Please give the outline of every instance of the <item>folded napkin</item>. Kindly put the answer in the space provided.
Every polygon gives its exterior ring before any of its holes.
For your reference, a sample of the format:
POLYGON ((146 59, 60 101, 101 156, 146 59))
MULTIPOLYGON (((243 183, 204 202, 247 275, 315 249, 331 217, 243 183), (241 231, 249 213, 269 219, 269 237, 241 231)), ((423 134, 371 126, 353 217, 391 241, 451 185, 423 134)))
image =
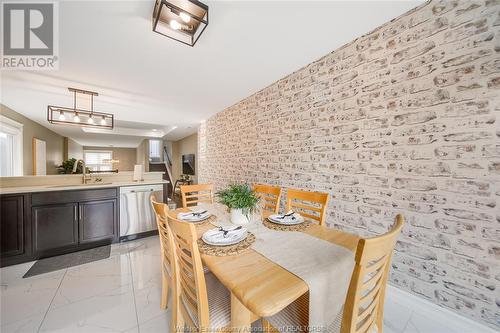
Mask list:
POLYGON ((210 215, 210 213, 206 210, 197 210, 195 211, 183 213, 182 212, 177 214, 178 219, 185 220, 201 220, 209 217, 210 215))
POLYGON ((236 241, 243 238, 248 233, 246 228, 235 227, 231 229, 226 229, 222 228, 214 229, 209 230, 203 234, 203 240, 207 241, 214 244, 224 244, 236 241))
POLYGON ((281 222, 292 222, 302 218, 300 214, 295 212, 292 209, 285 214, 278 214, 269 216, 270 219, 281 222))

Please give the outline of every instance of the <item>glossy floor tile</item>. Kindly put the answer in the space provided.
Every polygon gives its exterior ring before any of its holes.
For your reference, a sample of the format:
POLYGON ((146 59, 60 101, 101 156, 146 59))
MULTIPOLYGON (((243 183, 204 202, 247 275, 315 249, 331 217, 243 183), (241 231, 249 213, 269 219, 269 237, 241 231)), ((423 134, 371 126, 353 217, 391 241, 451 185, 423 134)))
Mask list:
MULTIPOLYGON (((19 332, 82 332, 88 333, 109 332, 144 333, 169 332, 171 314, 169 310, 160 310, 161 281, 159 240, 156 236, 140 240, 113 245, 110 258, 26 279, 21 278, 33 263, 28 263, 0 269, 0 296, 1 300, 0 319, 2 333, 19 332)), ((384 324, 384 333, 438 333, 491 332, 455 315, 393 287, 389 287, 387 293, 384 324)))
POLYGON ((127 255, 111 256, 110 258, 79 266, 68 268, 64 277, 51 305, 52 309, 97 296, 127 292, 132 292, 132 279, 130 265, 130 261, 127 255))

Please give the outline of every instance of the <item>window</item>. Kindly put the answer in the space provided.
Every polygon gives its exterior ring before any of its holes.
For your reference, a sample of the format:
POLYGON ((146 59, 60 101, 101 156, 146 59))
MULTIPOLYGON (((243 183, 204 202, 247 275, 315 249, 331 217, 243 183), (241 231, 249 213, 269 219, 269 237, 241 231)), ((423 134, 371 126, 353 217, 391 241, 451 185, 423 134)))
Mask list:
POLYGON ((23 164, 22 145, 23 125, 6 117, 0 115, 0 177, 19 176, 23 176, 23 164))
POLYGON ((149 140, 149 160, 152 162, 160 162, 161 160, 162 145, 162 141, 160 140, 149 140))
POLYGON ((112 151, 106 151, 84 150, 84 160, 87 168, 88 168, 92 171, 112 171, 112 165, 111 161, 113 156, 112 151))

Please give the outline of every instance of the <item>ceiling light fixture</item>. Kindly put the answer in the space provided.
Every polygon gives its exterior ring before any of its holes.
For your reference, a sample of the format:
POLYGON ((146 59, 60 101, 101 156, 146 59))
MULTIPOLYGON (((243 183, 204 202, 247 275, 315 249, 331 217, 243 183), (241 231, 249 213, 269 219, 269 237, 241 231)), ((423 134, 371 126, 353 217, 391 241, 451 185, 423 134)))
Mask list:
POLYGON ((169 25, 172 29, 177 30, 181 29, 181 27, 182 27, 180 23, 175 20, 171 20, 169 25))
POLYGON ((47 110, 47 119, 49 123, 56 124, 63 124, 76 125, 84 127, 93 127, 98 128, 113 129, 114 125, 114 115, 109 113, 95 112, 93 102, 94 96, 98 96, 97 92, 90 91, 72 88, 67 89, 74 94, 74 104, 72 108, 48 105, 47 110), (90 110, 81 109, 77 108, 77 95, 90 95, 90 110), (65 114, 70 114, 70 120, 67 120, 65 114), (101 118, 100 123, 94 120, 97 116, 97 119, 101 118), (71 113, 74 116, 71 118, 71 113))
POLYGON ((191 18, 187 13, 181 12, 179 15, 179 16, 185 23, 189 23, 191 19, 191 18))
POLYGON ((153 31, 190 46, 194 46, 208 24, 208 6, 197 0, 156 0, 152 18, 153 22, 153 31))

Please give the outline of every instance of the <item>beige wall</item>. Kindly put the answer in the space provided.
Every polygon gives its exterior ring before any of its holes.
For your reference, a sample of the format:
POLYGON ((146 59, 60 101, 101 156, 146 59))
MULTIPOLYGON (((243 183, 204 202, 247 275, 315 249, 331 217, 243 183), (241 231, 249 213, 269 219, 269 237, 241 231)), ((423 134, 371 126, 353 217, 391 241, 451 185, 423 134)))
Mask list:
POLYGON ((133 171, 136 160, 136 148, 131 148, 109 147, 102 147, 84 146, 82 150, 93 150, 112 151, 113 155, 113 159, 118 160, 120 163, 113 163, 112 169, 120 171, 118 172, 125 171, 133 171))
POLYGON ((147 172, 149 171, 149 141, 148 139, 144 139, 139 145, 136 150, 136 164, 142 164, 144 167, 144 171, 147 172))
POLYGON ((23 124, 23 175, 33 175, 32 141, 35 138, 46 141, 46 161, 47 159, 46 170, 47 174, 57 174, 57 170, 56 167, 62 163, 64 155, 64 137, 29 119, 0 103, 0 113, 4 116, 20 123, 23 124))
POLYGON ((268 183, 284 187, 327 192, 331 194, 327 223, 331 227, 366 236, 384 233, 393 223, 396 213, 402 213, 407 219, 394 253, 390 278, 391 284, 500 330, 500 164, 499 126, 500 122, 499 1, 431 1, 314 62, 208 119, 199 129, 199 182, 213 182, 219 188, 236 181, 268 183))
POLYGON ((191 176, 196 185, 198 178, 198 137, 197 133, 189 136, 178 141, 172 142, 172 169, 173 181, 179 179, 182 172, 182 155, 189 154, 195 154, 195 176, 191 176))
POLYGON ((78 160, 83 159, 83 146, 78 143, 75 141, 65 136, 64 141, 64 160, 68 160, 69 159, 74 158, 78 160))

